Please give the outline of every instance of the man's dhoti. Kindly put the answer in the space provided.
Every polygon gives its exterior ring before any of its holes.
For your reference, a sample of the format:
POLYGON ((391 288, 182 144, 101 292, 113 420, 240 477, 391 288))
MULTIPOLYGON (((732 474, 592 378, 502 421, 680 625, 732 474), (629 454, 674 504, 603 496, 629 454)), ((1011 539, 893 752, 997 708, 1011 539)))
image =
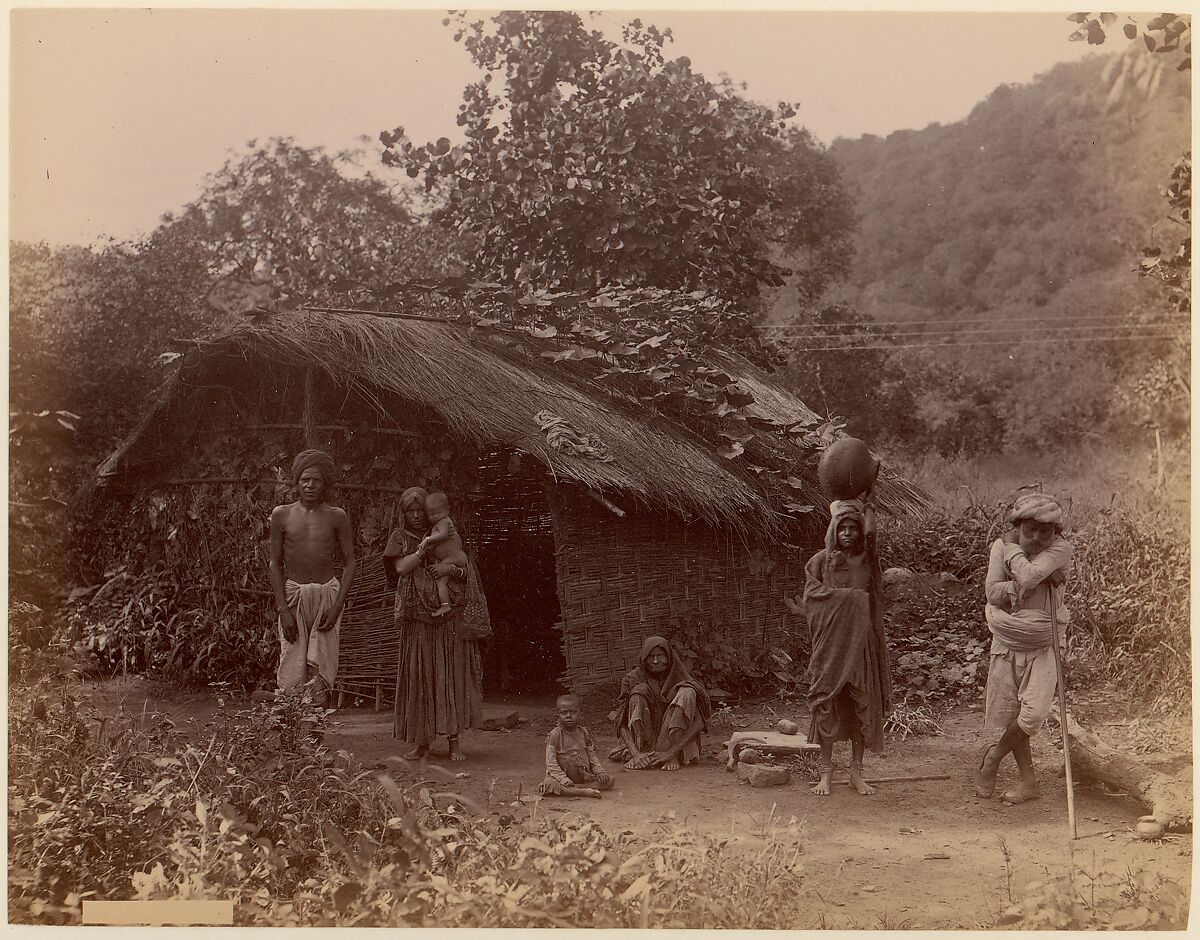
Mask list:
POLYGON ((1057 684, 1057 675, 1053 647, 1048 645, 1039 650, 1023 651, 993 649, 990 658, 985 704, 985 733, 995 736, 1002 734, 1015 719, 1023 732, 1031 737, 1040 729, 1054 706, 1057 684))
POLYGON ((281 651, 277 675, 278 688, 285 690, 296 690, 312 679, 319 678, 324 689, 332 688, 337 674, 341 614, 331 628, 323 631, 315 628, 318 618, 322 618, 336 601, 341 585, 335 577, 323 584, 299 584, 289 579, 285 585, 287 604, 297 624, 297 639, 290 643, 284 635, 281 622, 278 627, 281 651))

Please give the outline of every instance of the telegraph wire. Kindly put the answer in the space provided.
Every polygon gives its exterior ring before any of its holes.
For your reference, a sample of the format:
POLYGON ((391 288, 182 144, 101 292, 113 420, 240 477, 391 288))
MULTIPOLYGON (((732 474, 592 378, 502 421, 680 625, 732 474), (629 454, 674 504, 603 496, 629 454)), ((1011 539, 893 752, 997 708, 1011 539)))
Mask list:
MULTIPOLYGON (((781 331, 784 335, 793 336, 799 340, 832 339, 857 340, 900 337, 951 337, 963 335, 993 335, 1013 333, 1013 329, 1003 327, 983 329, 899 331, 873 331, 866 327, 856 332, 836 333, 798 333, 790 331, 781 331)), ((1169 328, 1176 324, 1169 320, 1156 320, 1137 324, 1121 325, 1031 326, 1020 327, 1020 332, 1071 331, 1088 330, 1131 330, 1169 328)), ((1054 339, 1058 337, 1045 337, 1045 339, 1054 339)))
POLYGON ((865 345, 798 347, 783 343, 790 352, 828 352, 875 350, 925 349, 947 349, 984 346, 1005 346, 1029 344, 1037 344, 1048 346, 1060 343, 1099 342, 1134 342, 1166 340, 1179 340, 1190 341, 1190 334, 1153 334, 1138 336, 1067 337, 1044 337, 1032 339, 1024 339, 960 342, 865 345))
MULTIPOLYGON (((843 326, 869 329, 878 326, 895 325, 901 327, 936 324, 957 324, 968 325, 975 321, 961 317, 952 317, 922 320, 906 320, 902 319, 886 320, 865 319, 864 321, 817 321, 807 324, 785 323, 754 325, 754 329, 800 330, 843 326)), ((1128 314, 1098 316, 1076 315, 1059 317, 1044 315, 1025 317, 1005 317, 989 320, 993 323, 1013 323, 1017 324, 1042 322, 1051 323, 1061 323, 1065 321, 1078 320, 1099 324, 1105 321, 1132 322, 1128 314)), ((1160 319, 1186 321, 1190 321, 1190 314, 1156 314, 1148 319, 1155 320, 1160 319)))

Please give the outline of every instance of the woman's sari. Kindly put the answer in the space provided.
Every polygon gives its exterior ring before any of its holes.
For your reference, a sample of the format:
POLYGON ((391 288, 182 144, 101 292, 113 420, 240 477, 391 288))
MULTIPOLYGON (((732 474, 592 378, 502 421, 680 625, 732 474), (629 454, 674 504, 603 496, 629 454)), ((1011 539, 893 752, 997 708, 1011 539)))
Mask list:
POLYGON ((399 637, 399 651, 394 712, 393 736, 412 745, 429 746, 437 735, 456 736, 482 720, 482 661, 477 641, 491 633, 485 598, 474 565, 468 561, 466 576, 450 578, 451 613, 436 619, 432 613, 441 606, 436 580, 423 563, 406 575, 397 575, 395 561, 414 552, 422 536, 402 528, 393 531, 384 554, 385 569, 396 590, 394 613, 399 637))

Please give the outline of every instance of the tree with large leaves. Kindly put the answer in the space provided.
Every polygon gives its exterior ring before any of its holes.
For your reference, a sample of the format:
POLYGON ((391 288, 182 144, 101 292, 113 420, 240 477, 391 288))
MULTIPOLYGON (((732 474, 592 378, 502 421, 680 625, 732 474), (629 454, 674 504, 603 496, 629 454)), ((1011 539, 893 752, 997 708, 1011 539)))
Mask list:
POLYGON ((466 89, 458 117, 466 141, 453 147, 446 138, 422 146, 409 140, 401 127, 381 135, 384 163, 401 166, 443 197, 439 218, 479 239, 473 271, 486 280, 546 289, 585 289, 615 285, 707 291, 729 298, 755 297, 762 285, 780 285, 788 270, 772 256, 775 248, 807 253, 805 289, 812 294, 845 269, 846 241, 852 217, 834 165, 810 134, 786 124, 796 110, 785 102, 772 109, 745 99, 730 81, 712 82, 694 70, 688 58, 665 55, 670 33, 635 20, 625 26, 617 43, 573 13, 505 12, 485 22, 457 14, 454 33, 485 75, 466 89))
POLYGON ((168 215, 147 238, 93 249, 14 245, 11 251, 12 277, 10 312, 14 404, 31 412, 67 410, 81 415, 79 445, 92 456, 108 448, 131 423, 145 393, 163 378, 162 365, 171 360, 173 343, 221 328, 245 311, 227 301, 231 283, 262 291, 262 304, 275 308, 306 302, 329 305, 360 300, 355 285, 400 276, 450 275, 457 271, 458 237, 416 217, 405 193, 352 165, 351 155, 334 155, 281 138, 261 143, 254 142, 207 178, 201 195, 176 215, 168 215))
MULTIPOLYGON (((853 218, 836 166, 810 134, 789 124, 796 110, 786 102, 771 108, 745 99, 729 79, 713 82, 694 70, 688 58, 666 56, 670 33, 633 19, 615 41, 574 13, 504 12, 484 21, 459 13, 447 21, 484 75, 466 88, 458 116, 465 142, 411 142, 401 127, 381 134, 384 164, 402 167, 441 202, 434 218, 474 238, 472 276, 450 286, 475 326, 513 334, 531 351, 640 399, 701 435, 721 454, 766 481, 783 475, 776 459, 778 437, 820 429, 761 427, 746 417, 754 396, 708 357, 714 343, 761 362, 780 361, 756 330, 761 288, 782 286, 790 274, 800 303, 811 304, 848 266, 853 218)), ((387 294, 431 285, 390 285, 387 294)))

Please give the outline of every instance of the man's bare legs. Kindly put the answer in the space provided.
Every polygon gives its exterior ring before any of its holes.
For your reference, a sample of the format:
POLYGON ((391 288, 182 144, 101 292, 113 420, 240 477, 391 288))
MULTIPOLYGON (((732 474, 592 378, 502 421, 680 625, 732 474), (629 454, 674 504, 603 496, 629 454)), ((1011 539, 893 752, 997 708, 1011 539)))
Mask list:
POLYGON ((852 752, 851 762, 849 770, 849 786, 856 790, 860 795, 871 795, 875 793, 875 788, 867 784, 863 776, 863 759, 865 751, 865 741, 861 733, 857 733, 851 738, 852 752))
POLYGON ((1012 752, 1021 777, 1021 783, 1016 790, 1006 791, 1004 797, 1007 802, 1018 803, 1039 796, 1033 765, 1029 737, 1020 727, 1015 718, 997 742, 987 745, 981 756, 980 764, 977 772, 976 791, 979 796, 986 798, 993 794, 1001 761, 1006 754, 1012 752))
POLYGON ((1015 804, 1038 798, 1040 793, 1035 774, 1029 737, 1022 732, 1022 738, 1012 749, 1013 756, 1017 764, 1020 776, 1020 782, 1017 788, 1005 791, 1003 797, 1006 802, 1015 804))
POLYGON ((828 796, 831 791, 833 742, 821 740, 820 745, 819 770, 820 774, 818 782, 811 789, 812 793, 819 796, 828 796))
POLYGON ((453 762, 461 762, 467 760, 467 755, 462 751, 459 743, 459 739, 457 735, 450 735, 448 739, 449 759, 453 762))
POLYGON ((402 755, 400 759, 411 761, 421 759, 428 756, 430 749, 428 744, 418 744, 411 750, 402 755))

